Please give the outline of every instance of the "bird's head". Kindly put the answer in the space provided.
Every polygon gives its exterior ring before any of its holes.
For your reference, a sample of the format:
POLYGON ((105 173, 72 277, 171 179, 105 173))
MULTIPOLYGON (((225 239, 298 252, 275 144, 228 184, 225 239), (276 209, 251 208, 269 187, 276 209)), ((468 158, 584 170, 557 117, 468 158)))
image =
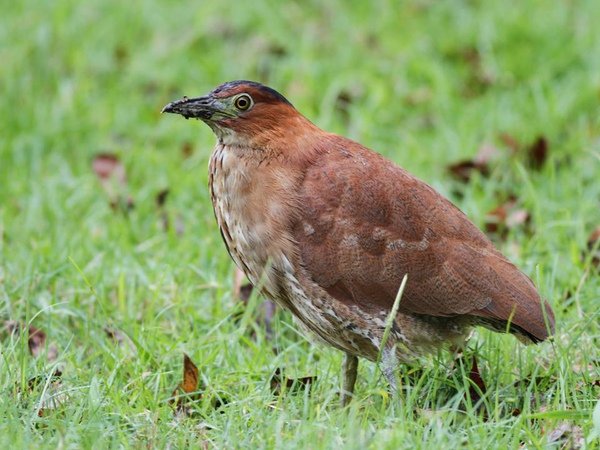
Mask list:
POLYGON ((228 145, 232 144, 246 146, 266 146, 275 139, 290 136, 290 133, 297 133, 299 128, 313 125, 299 113, 285 97, 273 89, 256 82, 248 81, 233 81, 222 84, 205 96, 193 98, 184 97, 168 104, 163 108, 162 112, 178 114, 186 118, 197 118, 208 124, 221 142, 228 145))

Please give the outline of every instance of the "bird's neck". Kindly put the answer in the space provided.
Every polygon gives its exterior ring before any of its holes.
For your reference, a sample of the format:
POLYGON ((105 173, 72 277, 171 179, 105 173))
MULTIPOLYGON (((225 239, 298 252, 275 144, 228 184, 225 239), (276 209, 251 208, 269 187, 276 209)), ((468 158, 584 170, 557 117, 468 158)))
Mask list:
POLYGON ((294 165, 294 162, 306 161, 310 154, 318 150, 319 144, 327 134, 301 115, 297 114, 280 120, 273 120, 268 122, 268 126, 264 126, 259 123, 248 123, 236 124, 236 127, 225 127, 215 123, 213 130, 218 138, 218 144, 250 163, 262 164, 279 162, 288 165, 294 165))
POLYGON ((210 178, 209 182, 214 211, 230 254, 236 263, 254 283, 258 283, 265 274, 264 289, 276 292, 276 283, 270 270, 264 271, 267 267, 280 269, 286 266, 286 255, 293 255, 292 239, 289 232, 294 213, 298 208, 296 197, 301 181, 301 172, 283 164, 268 150, 236 145, 226 145, 218 143, 210 160, 210 178))

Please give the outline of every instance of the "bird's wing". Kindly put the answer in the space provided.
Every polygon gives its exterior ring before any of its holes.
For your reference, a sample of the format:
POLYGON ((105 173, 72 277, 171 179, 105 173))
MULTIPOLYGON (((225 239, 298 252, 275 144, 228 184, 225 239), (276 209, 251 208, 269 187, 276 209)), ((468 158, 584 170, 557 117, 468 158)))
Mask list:
MULTIPOLYGON (((339 138, 337 145, 314 160, 308 168, 300 192, 300 213, 293 229, 294 238, 298 244, 301 263, 311 278, 332 296, 340 301, 367 309, 391 309, 403 276, 408 273, 408 281, 399 309, 411 313, 440 316, 465 314, 513 323, 538 339, 544 339, 547 334, 540 298, 532 282, 496 250, 492 244, 463 213, 429 186, 379 155, 351 141, 339 138)), ((552 317, 548 306, 547 316, 552 317)))

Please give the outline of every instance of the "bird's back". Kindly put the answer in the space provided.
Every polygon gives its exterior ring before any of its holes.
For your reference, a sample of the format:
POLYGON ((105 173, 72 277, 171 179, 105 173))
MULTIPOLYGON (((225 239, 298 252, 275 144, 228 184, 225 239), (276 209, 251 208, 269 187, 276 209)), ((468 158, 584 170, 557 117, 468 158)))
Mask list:
POLYGON ((323 148, 307 167, 300 191, 301 215, 295 223, 294 236, 298 244, 303 265, 314 281, 339 302, 368 310, 390 310, 403 276, 408 273, 408 282, 399 308, 402 312, 417 315, 439 317, 470 316, 474 322, 502 331, 507 328, 534 341, 544 340, 555 325, 552 310, 546 302, 542 302, 531 280, 497 251, 487 237, 456 207, 428 185, 381 156, 354 142, 338 136, 326 135, 323 148))

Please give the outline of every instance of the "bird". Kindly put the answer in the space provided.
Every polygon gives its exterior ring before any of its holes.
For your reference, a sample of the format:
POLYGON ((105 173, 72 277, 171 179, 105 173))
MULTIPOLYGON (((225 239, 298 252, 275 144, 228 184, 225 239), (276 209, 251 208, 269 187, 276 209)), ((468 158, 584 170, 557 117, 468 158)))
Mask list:
POLYGON ((324 131, 299 112, 280 92, 257 82, 240 80, 219 85, 203 97, 187 97, 168 103, 161 111, 201 120, 209 126, 218 138, 209 162, 209 190, 216 220, 229 255, 263 295, 291 313, 299 327, 315 339, 344 352, 341 399, 345 406, 354 394, 359 358, 378 362, 391 387, 395 386, 395 371, 400 363, 410 363, 440 348, 463 345, 474 327, 481 326, 497 332, 509 332, 525 343, 539 343, 555 333, 555 318, 550 304, 541 298, 531 279, 510 262, 461 210, 426 183, 378 153, 350 139, 324 131))

